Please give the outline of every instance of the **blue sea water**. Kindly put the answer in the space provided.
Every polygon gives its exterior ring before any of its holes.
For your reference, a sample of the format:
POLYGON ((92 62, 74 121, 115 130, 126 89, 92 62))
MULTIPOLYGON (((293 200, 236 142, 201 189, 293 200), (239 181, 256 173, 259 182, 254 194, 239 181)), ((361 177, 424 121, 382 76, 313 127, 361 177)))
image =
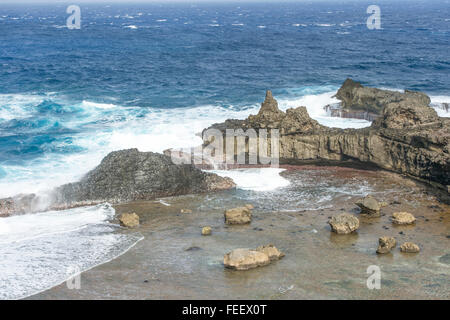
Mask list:
POLYGON ((323 123, 341 127, 358 127, 370 125, 365 121, 328 118, 321 107, 333 101, 332 96, 345 78, 351 77, 369 86, 425 91, 438 102, 450 101, 449 17, 450 1, 380 1, 382 30, 369 30, 366 26, 367 8, 372 2, 359 1, 327 2, 302 1, 277 3, 169 4, 81 4, 81 30, 69 30, 66 26, 66 4, 42 5, 24 5, 0 4, 0 197, 22 192, 34 192, 76 179, 96 165, 107 152, 121 148, 138 147, 143 150, 161 151, 169 147, 185 147, 200 142, 194 134, 209 124, 232 117, 243 118, 256 111, 266 89, 272 89, 282 108, 306 105, 311 115, 323 123))

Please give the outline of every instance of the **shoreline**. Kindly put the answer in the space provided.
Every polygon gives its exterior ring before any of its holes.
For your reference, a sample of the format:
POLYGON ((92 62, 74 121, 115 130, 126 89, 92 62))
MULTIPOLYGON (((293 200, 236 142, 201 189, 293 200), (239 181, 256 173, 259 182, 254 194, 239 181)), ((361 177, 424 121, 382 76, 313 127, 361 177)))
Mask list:
MULTIPOLYGON (((387 288, 378 293, 365 289, 353 281, 345 282, 352 268, 348 263, 354 259, 355 267, 378 261, 396 275, 392 281, 400 283, 400 287, 404 288, 398 268, 403 264, 411 272, 420 272, 412 267, 418 263, 431 268, 441 268, 433 262, 438 251, 445 257, 445 240, 435 241, 450 225, 450 207, 426 196, 420 196, 421 200, 417 202, 411 190, 424 190, 413 181, 407 186, 381 171, 366 172, 361 170, 322 167, 304 168, 300 170, 310 174, 314 171, 328 181, 330 173, 339 181, 351 181, 355 178, 370 181, 378 185, 377 181, 390 181, 388 186, 403 185, 399 191, 380 191, 384 199, 395 204, 396 194, 403 195, 400 205, 390 204, 379 218, 362 219, 363 226, 357 234, 341 235, 332 234, 325 222, 328 217, 343 211, 358 215, 353 200, 330 200, 334 205, 328 209, 288 211, 271 211, 270 207, 253 202, 256 206, 254 218, 250 226, 223 226, 223 211, 214 203, 223 199, 237 205, 247 200, 232 200, 239 191, 224 191, 212 194, 189 195, 164 198, 165 205, 156 200, 136 202, 114 206, 117 215, 129 211, 137 212, 141 218, 141 226, 134 230, 143 234, 144 239, 120 256, 81 274, 81 290, 68 290, 64 283, 26 299, 121 299, 125 298, 142 299, 181 299, 186 298, 237 299, 229 294, 240 289, 244 297, 254 299, 312 299, 316 298, 333 299, 340 297, 369 299, 374 298, 395 299, 397 290, 393 290, 386 282, 387 288), (286 257, 270 266, 242 272, 223 269, 219 254, 243 244, 251 247, 262 242, 272 242, 286 253, 286 257), (405 235, 397 235, 401 229, 408 239, 416 241, 425 247, 422 252, 411 256, 397 252, 381 256, 375 254, 377 236, 393 232, 402 239, 405 235), (409 201, 416 201, 419 223, 415 226, 394 227, 391 231, 384 230, 383 225, 391 229, 388 213, 394 210, 412 210, 409 201), (297 274, 305 283, 303 288, 295 281, 296 265, 302 270, 312 272, 317 279, 324 278, 321 285, 305 279, 305 273, 297 274), (210 224, 213 228, 213 234, 208 237, 200 236, 200 226, 210 224), (280 275, 291 271, 293 284, 284 283, 280 275), (334 263, 345 271, 343 277, 336 275, 334 263), (295 287, 282 293, 272 288, 276 284, 281 288, 295 287), (180 207, 194 210, 192 214, 179 213, 180 207), (212 294, 209 288, 218 287, 225 292, 212 294), (248 290, 241 286, 241 281, 253 283, 248 290), (432 206, 441 208, 424 211, 419 208, 432 206), (256 285, 261 294, 255 296, 252 290, 256 285), (351 258, 342 259, 342 250, 351 258), (428 245, 430 241, 436 242, 435 248, 428 245), (329 258, 322 260, 320 252, 329 258), (311 257, 306 260, 300 256, 311 257)), ((419 291, 416 284, 414 291, 410 289, 401 297, 414 299, 433 298, 433 294, 419 291)), ((292 167, 282 175, 294 182, 299 170, 292 167)), ((425 285, 431 274, 419 276, 417 282, 425 285)), ((366 270, 358 270, 358 280, 366 270)), ((443 263, 442 268, 450 268, 443 263)))

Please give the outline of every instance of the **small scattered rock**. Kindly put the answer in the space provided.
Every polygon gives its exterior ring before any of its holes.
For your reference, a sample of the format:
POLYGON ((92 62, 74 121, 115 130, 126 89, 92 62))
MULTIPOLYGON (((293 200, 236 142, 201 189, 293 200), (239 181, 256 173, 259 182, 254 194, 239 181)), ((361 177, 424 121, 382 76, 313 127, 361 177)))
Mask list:
POLYGON ((392 222, 395 224, 401 225, 412 224, 416 221, 415 217, 410 213, 406 212, 394 212, 392 216, 392 222))
POLYGON ((378 203, 376 199, 369 195, 362 199, 356 202, 356 205, 360 207, 361 209, 361 214, 366 214, 374 216, 379 216, 381 207, 379 203, 378 203))
POLYGON ((381 254, 388 253, 396 246, 396 242, 395 238, 391 237, 380 237, 379 240, 379 244, 378 248, 376 252, 381 254))
POLYGON ((227 210, 226 210, 224 215, 225 217, 225 223, 230 225, 235 224, 247 224, 251 222, 251 209, 248 209, 250 208, 243 206, 245 207, 240 207, 227 210))
POLYGON ((139 216, 135 213, 123 213, 119 218, 120 224, 125 227, 132 228, 139 226, 140 221, 139 220, 139 216))
POLYGON ((418 253, 420 250, 419 246, 417 244, 410 242, 406 242, 402 244, 400 248, 401 252, 408 253, 418 253))
POLYGON ((181 208, 180 213, 192 213, 193 211, 189 209, 182 209, 181 208))
POLYGON ((261 246, 256 249, 256 251, 262 252, 268 255, 271 261, 278 260, 285 256, 284 253, 280 252, 273 244, 268 244, 270 245, 261 246))
POLYGON ((258 267, 267 265, 270 263, 270 259, 268 255, 264 253, 255 250, 245 249, 239 248, 241 249, 236 249, 228 253, 224 257, 224 263, 225 267, 237 270, 247 270, 258 267))
POLYGON ((207 226, 205 227, 203 227, 202 230, 201 234, 205 236, 207 235, 211 235, 212 231, 211 227, 207 226))
POLYGON ((347 234, 352 232, 358 229, 359 227, 359 219, 351 214, 344 213, 336 216, 334 216, 330 219, 328 223, 329 223, 333 231, 339 234, 347 234))

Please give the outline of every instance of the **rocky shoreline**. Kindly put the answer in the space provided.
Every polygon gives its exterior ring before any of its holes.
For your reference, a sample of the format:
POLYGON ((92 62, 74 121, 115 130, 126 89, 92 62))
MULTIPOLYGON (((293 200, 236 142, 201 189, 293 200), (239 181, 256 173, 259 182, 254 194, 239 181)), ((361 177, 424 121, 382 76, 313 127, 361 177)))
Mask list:
MULTIPOLYGON (((268 90, 258 115, 251 115, 245 120, 230 119, 206 129, 219 129, 225 137, 226 129, 276 129, 280 130, 279 147, 279 160, 281 164, 326 164, 372 166, 403 174, 431 185, 445 202, 450 202, 450 119, 439 117, 434 109, 429 106, 430 98, 423 93, 410 91, 398 92, 365 87, 348 78, 337 92, 336 97, 341 100, 342 105, 353 112, 375 113, 379 115, 369 128, 357 129, 342 129, 326 127, 311 119, 305 107, 292 108, 283 113, 278 107, 278 103, 268 90)), ((140 152, 136 149, 114 151, 104 158, 99 166, 84 176, 79 182, 71 183, 61 186, 44 195, 19 195, 15 197, 0 200, 0 217, 12 214, 55 209, 63 209, 106 202, 115 204, 139 200, 150 200, 158 197, 200 193, 228 189, 236 186, 230 178, 223 178, 211 173, 205 173, 192 164, 174 164, 168 154, 163 155, 149 152, 140 152)), ((269 153, 271 148, 269 138, 268 145, 269 153)))
POLYGON ((358 129, 342 129, 326 127, 311 119, 305 107, 292 108, 284 112, 279 110, 277 102, 269 90, 258 114, 250 116, 244 120, 230 119, 222 123, 212 125, 209 129, 218 129, 225 135, 226 129, 280 129, 279 145, 280 155, 280 163, 285 164, 325 163, 345 164, 349 162, 357 162, 406 175, 412 178, 425 182, 442 191, 441 195, 444 201, 449 201, 448 195, 450 191, 450 119, 439 117, 434 109, 429 106, 430 101, 426 94, 407 91, 403 93, 364 87, 348 78, 337 94, 348 107, 359 108, 362 104, 368 108, 363 112, 375 111, 381 115, 368 128, 358 129))

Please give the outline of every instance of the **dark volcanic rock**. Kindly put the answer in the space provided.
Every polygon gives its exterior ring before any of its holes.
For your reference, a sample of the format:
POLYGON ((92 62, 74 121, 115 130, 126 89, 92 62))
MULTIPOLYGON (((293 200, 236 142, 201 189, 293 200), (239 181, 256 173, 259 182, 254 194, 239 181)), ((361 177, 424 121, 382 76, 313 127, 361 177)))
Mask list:
POLYGON ((236 186, 230 178, 223 178, 218 175, 204 172, 191 165, 182 165, 174 164, 169 156, 151 152, 140 152, 136 149, 130 149, 113 152, 106 156, 97 168, 91 171, 79 182, 64 185, 55 189, 55 197, 56 203, 96 202, 105 202, 117 203, 138 200, 149 200, 158 197, 200 193, 228 189, 236 186))
POLYGON ((200 193, 229 189, 236 186, 230 178, 224 178, 215 174, 204 172, 192 165, 183 164, 183 165, 174 164, 169 156, 150 152, 140 152, 136 149, 131 149, 113 152, 106 156, 98 166, 83 177, 79 182, 71 183, 61 186, 52 191, 45 203, 45 207, 35 205, 44 202, 37 196, 31 195, 5 199, 0 199, 0 215, 4 215, 48 209, 61 209, 104 202, 109 202, 113 204, 138 200, 149 200, 160 197, 200 193))

